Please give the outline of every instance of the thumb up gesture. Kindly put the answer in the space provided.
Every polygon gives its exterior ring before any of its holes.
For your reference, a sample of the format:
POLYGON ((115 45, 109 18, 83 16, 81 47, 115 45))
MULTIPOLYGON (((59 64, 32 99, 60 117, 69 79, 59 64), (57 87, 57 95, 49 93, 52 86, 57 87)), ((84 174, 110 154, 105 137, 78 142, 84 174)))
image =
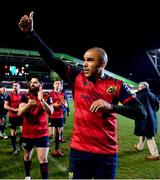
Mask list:
POLYGON ((22 16, 20 20, 18 26, 19 24, 19 27, 23 32, 28 33, 32 31, 33 31, 33 16, 34 12, 32 11, 29 16, 27 15, 22 16))

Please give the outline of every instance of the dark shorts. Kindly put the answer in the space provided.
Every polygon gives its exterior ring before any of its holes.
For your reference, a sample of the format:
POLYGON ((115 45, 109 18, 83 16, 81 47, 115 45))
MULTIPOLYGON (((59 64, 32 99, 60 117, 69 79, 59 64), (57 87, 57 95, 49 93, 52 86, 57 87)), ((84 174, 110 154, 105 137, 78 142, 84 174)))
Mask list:
POLYGON ((95 154, 86 152, 79 151, 77 150, 71 149, 70 152, 70 164, 69 171, 70 176, 73 172, 73 179, 93 179, 91 178, 98 179, 115 179, 117 167, 118 165, 118 154, 108 155, 95 154))
POLYGON ((16 129, 16 127, 24 125, 23 124, 23 118, 21 117, 9 117, 9 122, 11 129, 16 129))
POLYGON ((49 147, 49 137, 47 136, 39 138, 37 138, 31 139, 33 138, 23 138, 22 142, 23 140, 23 145, 24 149, 28 150, 26 151, 31 151, 35 145, 35 147, 49 147))
POLYGON ((64 122, 63 118, 57 118, 53 119, 55 118, 50 118, 49 121, 49 127, 55 127, 55 128, 59 127, 63 127, 63 122, 64 122))

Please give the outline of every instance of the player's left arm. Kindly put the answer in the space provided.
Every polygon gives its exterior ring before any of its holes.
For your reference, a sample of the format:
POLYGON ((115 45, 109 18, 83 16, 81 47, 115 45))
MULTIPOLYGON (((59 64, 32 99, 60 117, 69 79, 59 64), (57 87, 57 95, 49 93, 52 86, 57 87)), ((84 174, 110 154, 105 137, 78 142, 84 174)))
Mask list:
POLYGON ((122 84, 122 87, 120 93, 120 103, 121 101, 122 105, 117 105, 106 101, 102 99, 99 99, 93 102, 90 108, 91 113, 92 112, 96 112, 99 110, 104 111, 102 112, 110 113, 114 112, 122 115, 129 118, 138 120, 141 119, 145 119, 145 118, 147 115, 146 111, 144 107, 140 101, 136 98, 134 94, 131 93, 129 89, 126 85, 122 84))
POLYGON ((38 93, 38 98, 40 101, 43 108, 46 112, 49 116, 50 115, 53 114, 54 108, 53 109, 53 104, 51 96, 49 96, 46 102, 43 96, 42 86, 40 86, 38 93))
POLYGON ((49 115, 53 114, 54 110, 53 106, 51 102, 51 99, 50 98, 52 97, 49 97, 50 100, 48 100, 48 103, 42 98, 40 102, 41 102, 43 108, 47 113, 49 115))
POLYGON ((143 105, 135 98, 132 99, 123 105, 113 105, 113 112, 115 112, 122 115, 132 119, 138 120, 142 120, 146 118, 147 114, 147 113, 143 105))
POLYGON ((123 83, 122 82, 121 88, 119 94, 119 101, 120 101, 122 105, 117 105, 113 104, 113 112, 115 112, 122 115, 132 119, 138 120, 142 120, 146 118, 147 114, 147 113, 142 103, 137 99, 135 94, 132 93, 130 88, 127 84, 123 83))

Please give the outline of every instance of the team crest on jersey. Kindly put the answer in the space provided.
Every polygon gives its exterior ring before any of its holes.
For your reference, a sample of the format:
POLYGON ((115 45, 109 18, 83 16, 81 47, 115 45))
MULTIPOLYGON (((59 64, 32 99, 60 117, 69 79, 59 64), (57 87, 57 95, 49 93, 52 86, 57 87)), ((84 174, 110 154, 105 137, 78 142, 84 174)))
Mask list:
POLYGON ((108 94, 114 94, 116 92, 117 88, 115 86, 111 86, 106 90, 108 94))

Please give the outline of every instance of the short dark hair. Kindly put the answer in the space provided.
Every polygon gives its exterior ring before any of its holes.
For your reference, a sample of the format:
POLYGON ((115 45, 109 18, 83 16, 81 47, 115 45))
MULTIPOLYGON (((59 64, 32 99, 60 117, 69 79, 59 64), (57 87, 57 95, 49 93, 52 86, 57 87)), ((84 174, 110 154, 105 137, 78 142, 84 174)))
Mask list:
POLYGON ((30 76, 30 80, 29 80, 30 82, 32 78, 34 78, 38 79, 39 82, 42 83, 41 80, 40 76, 37 74, 36 75, 32 75, 30 76))

